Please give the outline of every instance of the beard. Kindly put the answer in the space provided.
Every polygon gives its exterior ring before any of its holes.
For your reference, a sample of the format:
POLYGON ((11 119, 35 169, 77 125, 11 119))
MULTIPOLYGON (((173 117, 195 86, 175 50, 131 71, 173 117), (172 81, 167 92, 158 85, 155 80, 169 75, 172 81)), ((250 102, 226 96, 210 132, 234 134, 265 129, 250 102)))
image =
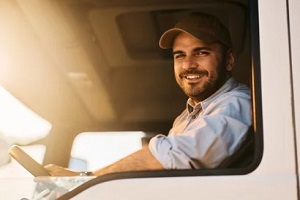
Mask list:
POLYGON ((216 70, 209 73, 208 71, 204 70, 196 70, 196 69, 185 71, 179 74, 178 78, 177 76, 177 81, 179 85, 187 96, 193 100, 197 102, 203 101, 214 93, 228 80, 229 76, 229 74, 224 67, 219 66, 216 70), (193 74, 198 75, 202 78, 201 79, 199 83, 187 83, 184 77, 188 74, 193 74))

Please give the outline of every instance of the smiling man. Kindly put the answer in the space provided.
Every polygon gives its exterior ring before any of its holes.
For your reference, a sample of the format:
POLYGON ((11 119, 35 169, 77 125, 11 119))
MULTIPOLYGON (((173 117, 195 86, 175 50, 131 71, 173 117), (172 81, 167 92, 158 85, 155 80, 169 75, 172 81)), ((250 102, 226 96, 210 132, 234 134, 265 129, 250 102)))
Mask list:
MULTIPOLYGON (((248 129, 251 125, 251 102, 250 91, 248 87, 235 81, 232 75, 235 59, 229 32, 215 17, 201 13, 192 13, 162 35, 159 44, 161 48, 166 49, 173 48, 175 79, 184 92, 188 97, 186 109, 177 117, 168 135, 158 135, 151 140, 148 146, 103 169, 99 169, 91 174, 96 175, 101 175, 113 172, 145 170, 174 169, 193 169, 214 168, 219 166, 226 159, 233 155, 243 143, 246 137, 248 129)), ((78 175, 78 172, 69 171, 61 167, 51 165, 46 168, 54 175, 78 175)))
POLYGON ((161 135, 152 139, 149 146, 151 151, 155 157, 166 169, 213 168, 218 167, 227 158, 235 153, 245 139, 247 131, 251 123, 251 114, 250 91, 248 87, 237 82, 231 77, 235 59, 231 39, 229 32, 226 28, 216 17, 201 13, 193 13, 176 24, 174 28, 166 31, 162 36, 159 43, 161 48, 166 49, 173 48, 175 78, 178 84, 189 98, 187 102, 187 107, 180 116, 177 117, 167 137, 161 135))

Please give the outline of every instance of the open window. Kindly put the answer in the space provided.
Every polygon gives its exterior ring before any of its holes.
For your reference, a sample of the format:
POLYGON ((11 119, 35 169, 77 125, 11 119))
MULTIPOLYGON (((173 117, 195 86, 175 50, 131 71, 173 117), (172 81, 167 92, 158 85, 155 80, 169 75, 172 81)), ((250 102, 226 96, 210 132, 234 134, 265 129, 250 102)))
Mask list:
MULTIPOLYGON (((93 42, 87 41, 85 45, 91 57, 98 57, 94 60, 97 65, 97 71, 104 84, 111 98, 112 103, 121 123, 133 123, 142 121, 150 126, 142 126, 137 129, 141 131, 162 132, 167 133, 175 117, 185 106, 186 98, 178 88, 173 79, 173 61, 171 51, 161 50, 158 46, 158 39, 164 31, 174 25, 177 21, 190 12, 199 11, 215 15, 227 26, 231 33, 233 41, 233 46, 236 53, 236 65, 234 69, 234 77, 239 81, 249 86, 252 92, 253 126, 249 129, 250 137, 236 155, 232 158, 235 162, 229 165, 225 161, 219 168, 212 170, 175 170, 160 172, 135 172, 121 173, 124 178, 133 176, 141 177, 154 176, 167 176, 202 175, 211 174, 215 175, 228 174, 246 174, 255 169, 260 161, 262 154, 262 127, 260 103, 260 76, 257 8, 256 2, 240 1, 216 1, 212 2, 206 1, 201 2, 195 1, 189 1, 184 4, 154 4, 150 6, 144 6, 137 3, 127 4, 122 7, 111 5, 107 8, 96 3, 88 6, 83 3, 73 7, 73 18, 82 20, 74 26, 80 26, 82 39, 87 35, 93 35, 93 42), (148 79, 140 80, 146 74, 152 78, 151 83, 148 79), (164 79, 159 78, 158 74, 164 74, 164 79), (125 90, 120 91, 120 86, 125 87, 125 90), (83 7, 86 9, 78 11, 79 7, 83 7), (156 90, 156 93, 144 91, 156 90), (145 95, 149 100, 141 99, 145 95), (112 78, 107 80, 107 74, 112 78), (84 20, 84 25, 80 24, 84 20), (139 87, 135 84, 139 82, 139 87), (156 100, 151 99, 155 96, 156 100), (167 107, 172 109, 164 109, 167 107)), ((123 131, 129 131, 132 129, 125 125, 123 131)))

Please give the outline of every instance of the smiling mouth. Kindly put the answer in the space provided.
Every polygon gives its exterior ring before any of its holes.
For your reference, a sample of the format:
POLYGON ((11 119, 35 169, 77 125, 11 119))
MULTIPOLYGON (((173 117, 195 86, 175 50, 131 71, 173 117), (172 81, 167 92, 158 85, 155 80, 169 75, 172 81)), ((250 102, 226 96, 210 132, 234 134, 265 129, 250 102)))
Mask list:
POLYGON ((203 70, 204 71, 194 71, 184 72, 179 75, 181 79, 185 79, 186 80, 190 83, 195 83, 201 80, 203 77, 208 76, 208 73, 207 72, 203 70))
POLYGON ((185 75, 184 78, 190 80, 194 80, 199 79, 203 76, 199 75, 185 75))

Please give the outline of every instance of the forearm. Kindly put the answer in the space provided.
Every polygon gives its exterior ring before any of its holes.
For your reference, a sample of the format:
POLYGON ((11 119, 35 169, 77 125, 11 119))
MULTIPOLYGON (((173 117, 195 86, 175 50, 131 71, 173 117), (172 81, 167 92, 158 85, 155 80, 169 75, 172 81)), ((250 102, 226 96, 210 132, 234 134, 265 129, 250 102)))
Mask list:
POLYGON ((109 173, 117 172, 132 171, 154 170, 159 170, 164 169, 163 167, 157 159, 153 156, 148 147, 144 147, 144 148, 126 157, 107 167, 98 170, 93 172, 93 175, 98 176, 103 175, 109 173))

